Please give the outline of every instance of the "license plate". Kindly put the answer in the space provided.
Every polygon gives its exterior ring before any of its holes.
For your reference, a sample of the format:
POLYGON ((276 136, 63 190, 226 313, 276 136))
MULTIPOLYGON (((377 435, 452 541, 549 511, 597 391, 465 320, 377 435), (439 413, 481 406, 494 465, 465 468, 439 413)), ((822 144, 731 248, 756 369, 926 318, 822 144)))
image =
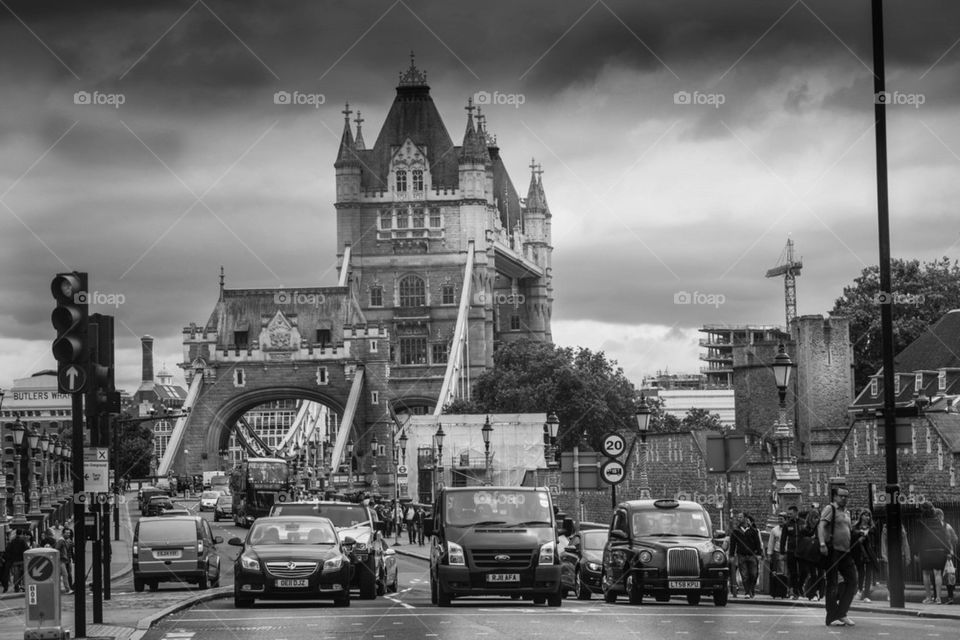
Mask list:
POLYGON ((275 585, 279 588, 297 588, 308 587, 309 583, 308 579, 277 579, 275 585))
POLYGON ((513 573, 511 574, 487 574, 487 582, 519 582, 520 578, 519 574, 513 573))
POLYGON ((177 559, 181 557, 183 551, 177 550, 157 550, 153 552, 155 559, 177 559))
POLYGON ((700 589, 700 581, 669 581, 667 586, 671 589, 700 589))

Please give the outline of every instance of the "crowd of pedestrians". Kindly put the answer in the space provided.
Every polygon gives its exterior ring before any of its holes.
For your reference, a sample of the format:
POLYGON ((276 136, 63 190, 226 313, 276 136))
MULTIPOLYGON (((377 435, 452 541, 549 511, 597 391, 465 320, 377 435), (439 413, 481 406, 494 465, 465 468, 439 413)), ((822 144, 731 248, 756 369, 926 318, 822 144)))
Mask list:
POLYGON ((425 538, 423 523, 426 513, 422 505, 410 504, 404 504, 395 500, 375 503, 374 508, 379 518, 384 521, 386 526, 384 536, 399 538, 406 531, 408 544, 423 546, 425 538))
POLYGON ((74 547, 73 532, 69 527, 44 529, 39 535, 39 540, 35 540, 31 531, 12 529, 4 548, 0 553, 0 586, 5 594, 12 587, 14 592, 22 592, 24 588, 24 553, 29 549, 43 547, 56 549, 60 555, 60 575, 62 592, 69 594, 73 592, 73 581, 74 547))
MULTIPOLYGON (((730 561, 730 592, 732 597, 738 597, 738 586, 742 585, 745 599, 755 598, 759 573, 768 571, 772 597, 824 601, 826 612, 825 624, 829 626, 855 626, 848 613, 854 599, 869 603, 883 564, 887 562, 885 530, 881 531, 868 509, 854 513, 848 508, 849 490, 839 487, 828 505, 822 507, 814 504, 803 510, 793 506, 778 515, 778 523, 770 530, 765 543, 752 517, 744 512, 737 513, 734 525, 725 543, 730 561)), ((921 504, 919 525, 913 540, 915 549, 912 556, 905 527, 901 529, 902 553, 905 569, 912 561, 921 572, 925 593, 924 604, 953 604, 956 576, 958 536, 952 526, 945 521, 943 511, 929 502, 921 504)))

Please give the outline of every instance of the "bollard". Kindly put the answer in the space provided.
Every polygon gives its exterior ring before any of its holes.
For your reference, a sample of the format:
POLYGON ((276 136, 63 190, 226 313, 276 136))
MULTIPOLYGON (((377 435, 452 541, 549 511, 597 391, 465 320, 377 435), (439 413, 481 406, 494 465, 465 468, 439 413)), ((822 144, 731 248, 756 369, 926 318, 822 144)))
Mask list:
POLYGON ((69 637, 69 633, 64 630, 61 624, 60 553, 57 549, 41 548, 24 551, 25 628, 24 640, 63 640, 69 637))

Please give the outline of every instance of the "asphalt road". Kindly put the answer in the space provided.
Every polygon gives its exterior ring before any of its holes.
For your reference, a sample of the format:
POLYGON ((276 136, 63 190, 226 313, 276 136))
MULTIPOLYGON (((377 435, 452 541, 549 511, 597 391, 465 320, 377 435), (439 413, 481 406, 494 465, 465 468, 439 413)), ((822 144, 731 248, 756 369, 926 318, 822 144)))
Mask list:
POLYGON ((349 608, 339 608, 328 602, 259 602, 251 609, 234 609, 232 599, 214 600, 170 616, 149 631, 143 640, 228 640, 269 638, 275 640, 368 638, 372 640, 421 640, 575 638, 605 639, 638 638, 645 640, 688 638, 698 640, 721 638, 829 638, 898 639, 956 638, 956 620, 923 620, 885 614, 854 616, 857 627, 824 627, 822 609, 787 607, 783 609, 737 602, 721 609, 708 602, 692 608, 683 600, 632 606, 623 601, 609 605, 598 599, 586 602, 567 599, 559 609, 503 599, 454 600, 452 607, 444 610, 430 604, 426 562, 400 556, 400 592, 370 601, 353 600, 349 608))

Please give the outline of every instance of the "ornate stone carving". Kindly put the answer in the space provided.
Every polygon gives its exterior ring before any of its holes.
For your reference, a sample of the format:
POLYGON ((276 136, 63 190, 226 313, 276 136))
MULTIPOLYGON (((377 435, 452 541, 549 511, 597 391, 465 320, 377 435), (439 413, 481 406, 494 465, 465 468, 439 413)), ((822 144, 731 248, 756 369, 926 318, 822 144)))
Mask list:
POLYGON ((296 350, 301 342, 301 337, 299 332, 292 322, 286 318, 282 311, 278 310, 273 317, 261 330, 259 341, 264 351, 282 351, 291 352, 296 350))

